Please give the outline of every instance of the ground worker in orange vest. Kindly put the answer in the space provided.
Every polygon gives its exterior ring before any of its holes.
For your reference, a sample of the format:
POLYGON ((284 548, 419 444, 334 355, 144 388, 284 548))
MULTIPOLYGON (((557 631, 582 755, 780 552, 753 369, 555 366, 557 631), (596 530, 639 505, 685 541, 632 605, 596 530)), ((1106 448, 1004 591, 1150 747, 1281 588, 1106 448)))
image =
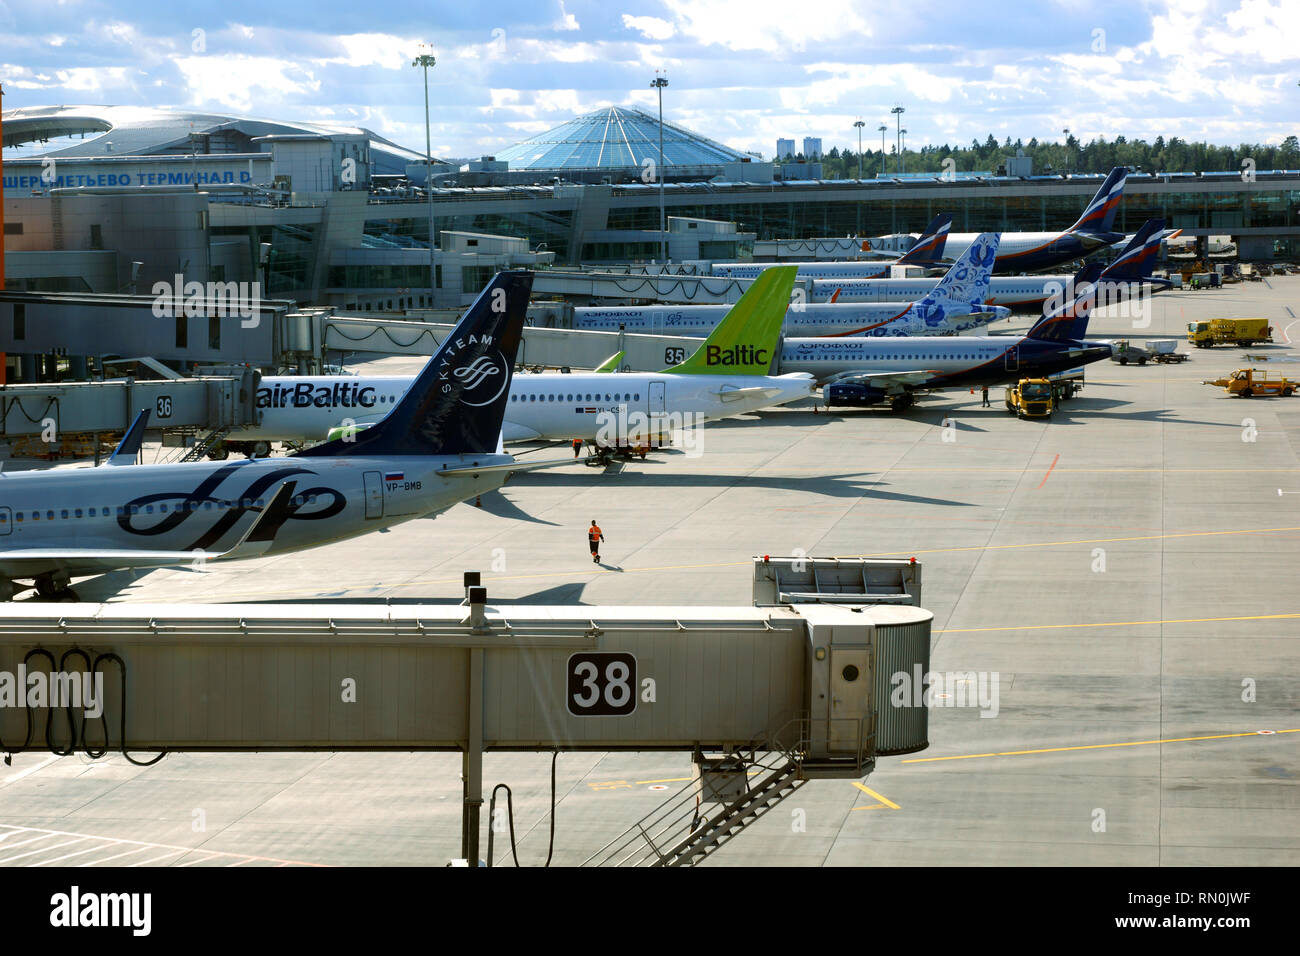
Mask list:
POLYGON ((602 531, 593 518, 590 527, 587 532, 589 540, 590 550, 593 557, 593 563, 599 563, 600 560, 599 551, 600 542, 604 540, 602 531))
POLYGON ((583 439, 579 438, 572 439, 572 446, 575 459, 579 457, 580 451, 583 444, 583 439))

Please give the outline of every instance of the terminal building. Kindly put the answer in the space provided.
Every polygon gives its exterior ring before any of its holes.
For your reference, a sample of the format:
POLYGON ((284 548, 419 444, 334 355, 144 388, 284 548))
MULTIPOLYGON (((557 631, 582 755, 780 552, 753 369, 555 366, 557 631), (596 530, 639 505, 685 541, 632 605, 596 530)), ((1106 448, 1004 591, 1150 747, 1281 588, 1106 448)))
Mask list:
MULTIPOLYGON (((1099 176, 984 176, 943 181, 937 174, 843 182, 787 178, 779 167, 665 122, 663 190, 667 236, 661 234, 660 185, 648 163, 659 160, 658 119, 636 110, 613 108, 590 113, 460 169, 437 161, 425 190, 426 158, 366 129, 161 109, 59 106, 8 111, 4 118, 4 232, 9 290, 148 293, 158 281, 261 282, 264 297, 368 312, 457 307, 466 304, 496 270, 653 261, 667 238, 670 260, 737 260, 752 255, 755 241, 915 233, 940 211, 953 214, 953 231, 1048 230, 1069 225, 1095 190, 1099 176)), ((1249 178, 1237 173, 1130 176, 1114 226, 1129 233, 1154 216, 1194 237, 1231 235, 1244 259, 1300 258, 1300 171, 1259 171, 1249 178)))

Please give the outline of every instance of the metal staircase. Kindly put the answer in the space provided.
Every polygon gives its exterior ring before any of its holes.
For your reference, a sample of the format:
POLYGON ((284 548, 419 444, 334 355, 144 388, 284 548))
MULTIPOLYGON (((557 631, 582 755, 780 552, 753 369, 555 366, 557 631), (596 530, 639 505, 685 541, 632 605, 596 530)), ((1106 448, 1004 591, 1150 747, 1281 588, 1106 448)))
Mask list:
POLYGON ((224 439, 232 430, 232 426, 224 426, 212 430, 200 438, 196 439, 195 443, 187 448, 180 448, 160 460, 159 464, 183 462, 194 462, 202 459, 208 451, 224 439))
POLYGON ((703 765, 719 762, 696 757, 697 776, 659 807, 583 861, 583 866, 654 867, 693 866, 700 863, 814 777, 829 776, 859 776, 874 762, 866 748, 871 742, 860 734, 857 758, 813 762, 806 759, 809 741, 807 718, 798 718, 765 745, 772 749, 750 752, 748 757, 729 755, 720 759, 745 776, 742 792, 730 799, 720 799, 716 790, 712 796, 721 806, 709 816, 702 808, 709 786, 703 765), (786 748, 775 742, 794 730, 794 741, 786 748))

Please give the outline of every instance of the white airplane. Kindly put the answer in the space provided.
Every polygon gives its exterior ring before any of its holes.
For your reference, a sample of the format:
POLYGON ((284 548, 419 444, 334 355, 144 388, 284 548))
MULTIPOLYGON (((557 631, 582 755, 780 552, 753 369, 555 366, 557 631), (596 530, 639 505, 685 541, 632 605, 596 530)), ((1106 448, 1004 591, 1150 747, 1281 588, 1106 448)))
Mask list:
POLYGON ((139 417, 107 467, 0 474, 0 596, 8 600, 20 589, 15 581, 31 581, 44 600, 76 600, 69 579, 116 569, 174 566, 285 553, 351 537, 445 510, 460 501, 500 487, 512 472, 551 465, 558 461, 521 464, 498 451, 500 430, 532 282, 531 272, 504 272, 495 277, 414 381, 408 394, 389 408, 384 419, 360 435, 325 443, 290 458, 132 466, 144 424, 139 417))
MULTIPOLYGON (((856 288, 866 283, 893 288, 905 285, 911 292, 906 297, 860 302, 856 292, 845 302, 794 303, 787 311, 781 332, 787 336, 911 336, 961 333, 1009 316, 1010 309, 987 305, 991 269, 998 244, 998 234, 987 234, 965 251, 941 279, 891 279, 813 280, 814 300, 819 289, 856 288)), ((574 329, 686 336, 703 336, 717 326, 730 307, 723 305, 678 306, 656 305, 635 307, 575 308, 573 319, 574 329)))
MULTIPOLYGON (((945 256, 945 245, 952 219, 951 214, 940 214, 934 218, 907 252, 898 258, 885 261, 813 261, 783 264, 796 266, 798 278, 870 278, 890 275, 891 267, 912 265, 926 267, 937 264, 945 256)), ((741 279, 755 278, 764 271, 782 264, 743 262, 739 263, 716 263, 710 268, 711 275, 741 279)))
MULTIPOLYGON (((908 302, 927 289, 932 279, 897 279, 814 280, 810 294, 814 302, 844 308, 860 305, 908 302)), ((984 291, 985 308, 1008 310, 1012 312, 1042 312, 1045 302, 1060 294, 1073 276, 1064 274, 1040 274, 1028 276, 991 276, 984 291)), ((1161 241, 1165 235, 1164 220, 1149 220, 1132 237, 1120 256, 1103 271, 1101 277, 1107 283, 1141 283, 1156 292, 1168 287, 1168 282, 1152 279, 1152 272, 1161 241)))
MULTIPOLYGON (((811 377, 803 374, 768 375, 779 341, 781 325, 795 280, 794 266, 770 270, 754 282, 691 357, 659 373, 545 373, 514 377, 505 409, 501 435, 506 442, 583 438, 600 448, 648 444, 689 424, 730 417, 811 396, 811 377)), ((280 377, 263 377, 256 398, 263 417, 260 425, 233 432, 227 437, 239 441, 311 441, 364 428, 401 400, 411 382, 409 377, 280 377)))
MULTIPOLYGON (((1122 194, 1128 170, 1124 167, 1115 167, 1108 175, 1079 218, 1065 230, 1054 232, 1005 232, 994 271, 998 275, 1041 271, 1077 259, 1083 258, 1108 246, 1124 241, 1125 236, 1111 229, 1122 194)), ((977 236, 972 233, 951 233, 945 246, 948 255, 959 255, 977 236)))
POLYGON ((1111 344, 1085 340, 1089 314, 1095 303, 1100 266, 1091 263, 1076 275, 1070 287, 1071 300, 1041 319, 1023 336, 960 336, 905 339, 837 338, 786 339, 782 344, 780 369, 807 372, 825 385, 823 392, 827 406, 868 406, 888 401, 894 411, 906 410, 919 392, 992 385, 1058 373, 1110 357, 1111 344))

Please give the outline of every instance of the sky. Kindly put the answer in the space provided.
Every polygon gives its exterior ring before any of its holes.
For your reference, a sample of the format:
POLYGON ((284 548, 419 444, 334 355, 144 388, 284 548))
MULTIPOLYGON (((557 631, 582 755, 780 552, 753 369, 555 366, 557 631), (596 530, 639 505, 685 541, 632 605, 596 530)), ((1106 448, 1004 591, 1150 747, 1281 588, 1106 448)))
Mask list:
POLYGON ((1300 131, 1300 9, 1295 0, 1045 0, 1025 4, 820 0, 805 7, 791 0, 638 0, 637 4, 567 0, 357 3, 230 0, 198 7, 132 0, 0 0, 0 72, 5 108, 65 104, 166 105, 267 118, 362 125, 422 153, 425 143, 423 84, 412 57, 431 51, 438 62, 428 73, 433 155, 460 158, 487 155, 587 111, 615 104, 655 110, 654 71, 666 74, 665 119, 744 151, 772 156, 778 138, 822 137, 824 148, 856 146, 855 119, 866 122, 864 146, 879 148, 881 123, 896 128, 889 109, 901 104, 908 148, 996 138, 1058 140, 1067 126, 1078 139, 1172 136, 1223 144, 1276 143, 1300 131))

